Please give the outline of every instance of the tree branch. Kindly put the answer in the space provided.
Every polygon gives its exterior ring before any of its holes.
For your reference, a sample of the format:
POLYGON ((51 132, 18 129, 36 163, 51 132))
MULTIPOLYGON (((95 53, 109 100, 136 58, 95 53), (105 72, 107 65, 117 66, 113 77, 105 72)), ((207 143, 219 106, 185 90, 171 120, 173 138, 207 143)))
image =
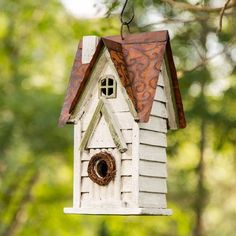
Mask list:
POLYGON ((231 0, 227 0, 225 4, 220 13, 219 27, 217 31, 218 33, 221 32, 222 28, 223 17, 226 9, 229 4, 231 0))
POLYGON ((225 45, 223 50, 217 53, 210 57, 202 59, 201 57, 201 62, 197 64, 197 65, 190 69, 184 71, 187 72, 191 72, 203 66, 204 66, 210 61, 216 57, 224 53, 236 42, 236 38, 231 39, 226 45, 225 45))
POLYGON ((232 8, 236 6, 236 0, 234 0, 230 3, 226 4, 222 7, 217 7, 215 8, 208 6, 193 5, 189 3, 181 2, 173 0, 161 0, 162 2, 170 4, 172 7, 177 8, 184 10, 187 10, 193 12, 209 12, 207 13, 214 12, 221 12, 224 8, 224 10, 232 8))

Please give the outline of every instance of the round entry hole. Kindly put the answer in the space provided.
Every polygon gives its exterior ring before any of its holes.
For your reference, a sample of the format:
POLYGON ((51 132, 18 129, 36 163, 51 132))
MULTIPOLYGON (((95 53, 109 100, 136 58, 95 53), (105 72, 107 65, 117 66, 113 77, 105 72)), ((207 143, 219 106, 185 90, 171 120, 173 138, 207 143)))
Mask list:
POLYGON ((102 160, 98 162, 97 165, 96 170, 98 175, 103 178, 107 175, 108 171, 108 166, 106 162, 107 161, 102 160))

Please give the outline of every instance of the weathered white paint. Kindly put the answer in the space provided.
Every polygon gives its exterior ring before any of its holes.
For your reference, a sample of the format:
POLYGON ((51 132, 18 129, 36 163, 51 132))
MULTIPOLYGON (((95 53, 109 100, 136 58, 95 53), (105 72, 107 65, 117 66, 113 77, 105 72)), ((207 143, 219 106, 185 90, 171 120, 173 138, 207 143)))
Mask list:
POLYGON ((87 118, 90 120, 97 105, 99 97, 98 96, 98 78, 103 75, 107 67, 107 60, 103 52, 101 54, 98 61, 93 68, 93 70, 89 80, 88 80, 87 84, 84 89, 80 98, 72 115, 71 116, 70 121, 72 122, 81 119, 82 114, 83 115, 90 115, 90 118, 87 118), (94 104, 92 107, 91 102, 94 104))
MULTIPOLYGON (((111 142, 107 143, 102 142, 102 139, 103 135, 107 135, 107 133, 102 132, 102 134, 101 132, 99 136, 98 134, 98 138, 96 142, 95 141, 95 139, 91 138, 94 140, 94 142, 89 141, 87 145, 88 150, 89 149, 94 148, 115 148, 116 146, 115 144, 111 142)), ((132 140, 132 130, 122 130, 122 132, 121 132, 124 138, 126 144, 131 144, 132 140)), ((97 132, 96 130, 95 128, 95 132, 97 132)))
POLYGON ((131 208, 137 207, 137 203, 136 205, 133 200, 133 196, 132 192, 123 192, 121 193, 122 207, 131 208))
POLYGON ((132 152, 132 183, 133 187, 132 191, 133 195, 133 201, 136 206, 137 207, 138 207, 139 189, 139 156, 140 138, 140 130, 137 122, 134 121, 133 124, 133 130, 132 143, 133 147, 132 152))
POLYGON ((167 143, 166 134, 152 131, 144 130, 140 130, 140 143, 143 144, 153 145, 154 146, 167 147, 167 143))
POLYGON ((98 44, 99 38, 96 36, 83 36, 82 43, 82 64, 86 64, 90 62, 95 52, 97 44, 98 44))
POLYGON ((164 81, 162 73, 159 74, 158 83, 157 81, 158 86, 164 87, 165 85, 164 86, 164 81))
POLYGON ((114 74, 117 81, 117 83, 119 86, 120 90, 122 93, 124 97, 126 102, 127 102, 129 109, 129 113, 130 111, 133 116, 135 120, 138 120, 138 115, 133 103, 130 99, 124 87, 123 87, 119 78, 119 76, 112 61, 110 57, 110 55, 107 49, 106 48, 104 55, 105 53, 105 55, 107 59, 107 61, 109 65, 109 70, 110 70, 112 74, 114 74))
POLYGON ((167 161, 166 154, 166 148, 164 147, 151 146, 142 144, 140 146, 140 153, 139 151, 140 159, 143 160, 154 161, 161 162, 165 163, 167 161))
POLYGON ((102 116, 95 129, 87 144, 87 148, 97 148, 112 147, 116 147, 107 124, 104 118, 104 116, 102 116))
POLYGON ((121 175, 124 176, 131 176, 132 174, 132 161, 130 160, 122 160, 121 163, 121 175))
POLYGON ((162 73, 164 80, 165 87, 164 87, 167 100, 167 106, 168 120, 169 128, 172 129, 176 129, 178 128, 177 121, 177 117, 178 117, 175 106, 176 102, 175 103, 175 98, 173 88, 172 80, 170 74, 169 72, 168 74, 168 64, 167 59, 165 59, 165 63, 163 63, 162 68, 162 73))
POLYGON ((140 175, 154 177, 167 177, 167 174, 166 163, 161 163, 152 161, 148 161, 140 160, 140 162, 139 171, 140 175))
POLYGON ((147 130, 160 132, 165 133, 167 133, 167 120, 165 118, 157 117, 151 115, 148 122, 146 123, 138 123, 138 124, 141 129, 145 129, 147 130))
POLYGON ((64 213, 69 214, 82 214, 99 215, 97 214, 104 215, 108 215, 106 214, 113 215, 160 215, 167 216, 172 215, 172 210, 170 209, 163 209, 158 207, 142 208, 137 208, 113 207, 96 207, 98 208, 91 207, 87 208, 83 207, 85 208, 64 208, 64 213))
POLYGON ((140 192, 139 197, 139 201, 140 207, 149 207, 166 208, 167 206, 166 200, 166 196, 165 194, 153 193, 144 192, 140 192))
POLYGON ((112 149, 114 150, 109 149, 108 151, 112 154, 115 159, 116 165, 116 175, 114 181, 114 194, 112 191, 110 196, 111 200, 113 197, 117 202, 120 201, 121 201, 121 188, 122 183, 121 176, 121 153, 116 149, 112 149))
POLYGON ((167 112, 166 109, 165 103, 160 102, 156 101, 153 101, 153 103, 151 111, 151 115, 160 117, 164 118, 168 118, 167 112))
MULTIPOLYGON (((134 120, 133 117, 130 112, 120 112, 114 111, 113 114, 115 115, 119 125, 120 129, 132 129, 133 121, 134 120)), ((90 115, 86 115, 82 121, 82 131, 86 131, 87 129, 92 116, 92 112, 90 115)), ((113 110, 112 106, 111 109, 112 110, 113 110)))
POLYGON ((165 95, 164 87, 158 86, 157 86, 154 98, 155 101, 158 101, 166 103, 167 102, 166 93, 165 95))
MULTIPOLYGON (((87 145, 88 150, 82 150, 78 163, 79 167, 74 167, 74 177, 76 180, 74 183, 74 193, 73 208, 66 208, 65 213, 84 214, 122 214, 133 215, 142 214, 165 215, 171 214, 171 210, 167 209, 165 193, 167 192, 166 179, 167 175, 166 164, 166 151, 167 143, 166 139, 167 127, 167 119, 170 119, 169 110, 169 102, 166 90, 165 74, 163 65, 163 72, 160 74, 152 108, 150 118, 148 123, 136 123, 137 115, 134 109, 133 105, 121 83, 113 64, 107 55, 107 51, 103 50, 83 93, 72 118, 80 123, 80 131, 75 134, 82 138, 88 128, 99 100, 98 91, 98 82, 99 78, 105 75, 110 74, 114 75, 117 82, 117 98, 107 99, 107 105, 109 112, 107 117, 111 116, 118 128, 117 129, 124 138, 124 141, 127 146, 127 151, 123 153, 119 152, 115 143, 109 127, 109 118, 105 119, 102 109, 101 108, 99 120, 89 138, 87 145), (116 177, 106 186, 99 186, 89 179, 87 171, 88 163, 92 156, 101 151, 107 151, 115 157, 116 165, 116 177)), ((79 152, 78 150, 79 140, 75 135, 77 150, 77 157, 79 152)))
POLYGON ((139 179, 139 187, 141 192, 146 192, 163 193, 167 193, 167 189, 166 180, 165 178, 158 178, 150 177, 140 176, 139 179))
POLYGON ((128 149, 126 152, 122 153, 122 158, 121 156, 122 160, 128 160, 132 159, 132 144, 129 144, 127 145, 128 149))
POLYGON ((81 124, 79 121, 74 127, 74 162, 73 181, 73 207, 79 207, 80 205, 80 194, 81 185, 80 187, 81 172, 81 168, 80 155, 79 146, 81 139, 81 124))
POLYGON ((81 182, 81 192, 83 193, 87 192, 88 194, 90 190, 91 181, 89 177, 82 177, 81 182))
POLYGON ((132 187, 133 189, 132 182, 132 178, 131 176, 127 177, 128 176, 123 176, 121 179, 121 192, 132 192, 132 187))

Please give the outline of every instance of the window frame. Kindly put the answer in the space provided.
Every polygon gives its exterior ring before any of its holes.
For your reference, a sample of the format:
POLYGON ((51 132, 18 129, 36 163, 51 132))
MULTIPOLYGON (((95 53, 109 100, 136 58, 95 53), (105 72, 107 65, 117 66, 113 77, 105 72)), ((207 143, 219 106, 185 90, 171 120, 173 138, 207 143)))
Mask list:
POLYGON ((117 83, 114 76, 112 75, 104 75, 106 76, 102 76, 99 80, 99 87, 98 85, 99 93, 98 92, 99 96, 99 97, 110 98, 116 98, 117 96, 117 83), (113 89, 113 93, 110 95, 108 95, 108 89, 111 88, 113 89), (113 81, 113 85, 109 85, 108 83, 109 79, 112 79, 113 81), (102 85, 102 83, 104 79, 106 80, 106 84, 104 85, 102 85), (103 93, 102 90, 104 87, 106 90, 106 94, 103 93))

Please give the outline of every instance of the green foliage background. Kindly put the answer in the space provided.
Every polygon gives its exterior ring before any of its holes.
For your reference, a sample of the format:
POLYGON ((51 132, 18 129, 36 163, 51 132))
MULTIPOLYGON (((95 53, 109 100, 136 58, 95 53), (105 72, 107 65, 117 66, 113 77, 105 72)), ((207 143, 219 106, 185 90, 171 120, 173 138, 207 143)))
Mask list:
MULTIPOLYGON (((158 1, 135 1, 136 18, 132 25, 132 31, 156 30, 164 27, 172 32, 172 46, 178 71, 188 124, 186 129, 171 133, 168 137, 169 143, 168 158, 169 156, 168 203, 175 213, 170 217, 132 217, 63 215, 63 207, 72 205, 72 177, 73 135, 71 126, 61 129, 57 128, 57 122, 77 45, 82 36, 91 34, 102 35, 113 35, 119 33, 119 23, 117 15, 102 19, 86 20, 77 19, 68 14, 61 3, 55 0, 48 1, 44 0, 24 1, 0 0, 0 175, 0 236, 55 235, 107 236, 132 235, 161 235, 176 236, 195 235, 234 236, 236 231, 236 200, 236 79, 235 58, 236 50, 235 37, 236 25, 234 8, 224 19, 224 27, 221 33, 215 34, 219 15, 199 12, 194 14, 175 9, 158 1), (150 25, 148 16, 158 11, 168 19, 192 17, 192 23, 174 21, 170 24, 150 25), (222 48, 221 59, 204 61, 213 44, 222 48)), ((105 1, 111 12, 119 5, 119 1, 105 1)))

